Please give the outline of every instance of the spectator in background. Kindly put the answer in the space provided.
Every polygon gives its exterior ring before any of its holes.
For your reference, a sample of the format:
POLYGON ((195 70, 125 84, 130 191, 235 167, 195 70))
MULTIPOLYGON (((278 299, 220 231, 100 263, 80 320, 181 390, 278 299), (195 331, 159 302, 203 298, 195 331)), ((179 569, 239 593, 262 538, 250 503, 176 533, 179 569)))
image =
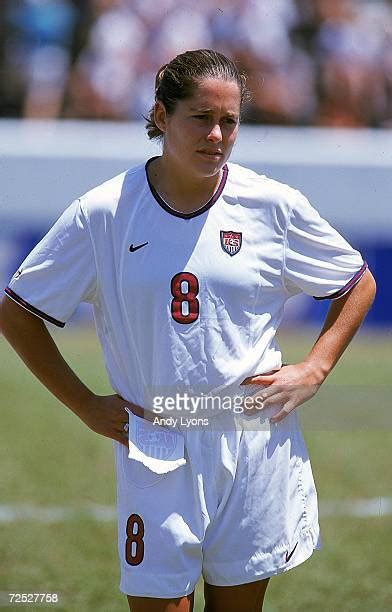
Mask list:
POLYGON ((370 125, 378 125, 385 112, 386 99, 385 82, 382 64, 384 42, 383 31, 375 18, 374 5, 359 6, 351 0, 317 0, 315 6, 320 25, 316 41, 316 52, 320 65, 320 102, 315 122, 324 125, 359 127, 370 125))
POLYGON ((131 117, 142 117, 150 106, 154 96, 153 84, 158 67, 163 64, 169 62, 171 58, 188 49, 211 47, 212 41, 209 19, 209 13, 211 9, 206 2, 199 1, 196 6, 192 0, 186 0, 180 3, 175 3, 171 0, 167 0, 159 5, 159 10, 153 9, 155 3, 150 0, 138 3, 140 16, 144 23, 147 34, 147 43, 141 51, 140 58, 136 74, 137 87, 132 92, 129 110, 131 117))
POLYGON ((57 118, 61 113, 68 73, 70 56, 69 52, 73 30, 76 20, 76 9, 70 0, 15 0, 7 4, 5 18, 9 31, 5 44, 5 52, 8 70, 14 77, 15 81, 14 85, 21 90, 23 96, 22 115, 28 118, 57 118))
POLYGON ((157 69, 171 57, 188 49, 211 47, 235 60, 249 76, 248 81, 253 98, 244 121, 290 125, 389 126, 392 121, 392 2, 384 0, 222 0, 215 2, 207 0, 125 0, 3 0, 0 4, 0 30, 2 30, 0 92, 2 98, 0 115, 53 118, 61 116, 87 119, 140 120, 150 106, 154 95, 151 84, 157 69))
POLYGON ((280 0, 272 4, 260 3, 256 6, 247 3, 238 24, 238 30, 240 42, 240 60, 249 75, 249 87, 253 95, 253 104, 247 118, 258 122, 288 124, 307 123, 315 108, 314 74, 312 63, 304 51, 293 46, 290 33, 299 20, 299 14, 291 0, 280 0))
POLYGON ((0 117, 8 114, 8 106, 7 83, 9 76, 6 72, 5 49, 5 42, 7 34, 6 19, 6 3, 2 2, 0 5, 0 117))
MULTIPOLYGON (((385 83, 386 101, 385 116, 382 125, 385 127, 392 127, 392 18, 384 20, 385 36, 382 63, 383 69, 385 76, 385 83)), ((392 1, 389 10, 392 14, 392 1)))
POLYGON ((125 0, 91 0, 93 19, 86 46, 81 52, 72 74, 70 82, 70 100, 68 115, 85 118, 125 120, 129 117, 130 96, 136 81, 136 72, 140 52, 146 40, 146 31, 142 22, 130 7, 130 3, 125 0))

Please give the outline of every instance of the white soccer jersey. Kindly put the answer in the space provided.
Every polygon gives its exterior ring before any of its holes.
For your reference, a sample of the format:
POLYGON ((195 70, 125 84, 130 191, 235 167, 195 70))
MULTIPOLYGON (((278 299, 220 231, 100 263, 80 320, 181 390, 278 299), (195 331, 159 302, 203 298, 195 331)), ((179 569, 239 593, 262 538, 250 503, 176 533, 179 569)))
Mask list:
POLYGON ((30 311, 62 327, 82 301, 91 303, 110 381, 114 390, 129 401, 143 406, 146 388, 178 385, 211 391, 241 382, 246 376, 278 369, 281 365, 281 355, 274 336, 282 318, 285 300, 302 291, 319 299, 341 297, 360 279, 367 268, 361 257, 315 210, 301 193, 285 185, 229 162, 225 167, 218 190, 205 206, 192 214, 182 214, 169 208, 149 183, 144 163, 98 186, 73 203, 21 265, 6 289, 7 295, 30 311))

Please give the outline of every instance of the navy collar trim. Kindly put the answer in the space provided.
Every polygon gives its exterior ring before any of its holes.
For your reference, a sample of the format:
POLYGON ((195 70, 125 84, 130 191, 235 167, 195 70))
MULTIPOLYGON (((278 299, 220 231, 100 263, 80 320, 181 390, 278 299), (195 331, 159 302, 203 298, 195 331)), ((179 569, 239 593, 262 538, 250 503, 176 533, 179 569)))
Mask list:
POLYGON ((147 161, 145 165, 145 173, 149 187, 153 196, 160 206, 167 212, 174 216, 185 219, 189 219, 204 213, 214 205, 221 195, 225 187, 228 175, 228 166, 225 164, 222 169, 223 171, 221 180, 217 189, 208 202, 202 207, 190 213, 184 213, 171 208, 163 199, 153 186, 149 178, 147 170, 148 167, 151 162, 160 156, 154 156, 147 161))

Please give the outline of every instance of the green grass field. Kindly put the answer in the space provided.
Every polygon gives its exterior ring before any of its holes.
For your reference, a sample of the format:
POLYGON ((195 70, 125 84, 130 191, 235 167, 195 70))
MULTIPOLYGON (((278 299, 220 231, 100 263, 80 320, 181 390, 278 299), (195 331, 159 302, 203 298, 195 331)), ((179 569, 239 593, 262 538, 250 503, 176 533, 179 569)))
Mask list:
MULTIPOLYGON (((0 509, 8 505, 27 505, 44 509, 52 506, 79 509, 73 518, 50 523, 32 519, 9 521, 0 520, 0 591, 27 592, 58 592, 61 600, 54 609, 68 611, 127 611, 128 605, 118 590, 117 538, 115 520, 95 521, 81 511, 92 504, 115 506, 114 468, 111 441, 95 435, 39 385, 4 341, 0 338, 0 378, 2 402, 0 440, 1 479, 0 492, 0 509)), ((363 332, 357 338, 319 393, 324 400, 312 410, 311 404, 303 408, 305 432, 321 502, 392 497, 392 469, 391 465, 392 429, 389 413, 392 368, 391 333, 372 335, 363 332), (329 407, 335 412, 332 422, 324 417, 329 407), (343 417, 346 406, 349 416, 343 417), (361 420, 356 422, 357 410, 361 420)), ((392 609, 392 516, 360 517, 333 515, 321 519, 323 549, 297 569, 271 580, 266 599, 265 612, 301 611, 386 612, 392 609)), ((67 359, 85 382, 98 393, 110 393, 96 340, 92 333, 70 325, 71 331, 56 333, 56 338, 67 359)), ((281 339, 285 361, 294 362, 304 355, 312 340, 312 334, 282 332, 281 339)), ((203 610, 201 583, 197 590, 196 612, 203 610)))

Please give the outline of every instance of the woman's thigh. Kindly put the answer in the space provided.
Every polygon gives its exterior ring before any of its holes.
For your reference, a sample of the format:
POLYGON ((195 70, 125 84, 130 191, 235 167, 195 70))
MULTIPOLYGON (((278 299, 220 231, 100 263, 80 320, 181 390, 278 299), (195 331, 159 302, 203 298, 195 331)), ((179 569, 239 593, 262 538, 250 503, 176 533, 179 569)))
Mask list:
POLYGON ((204 612, 261 612, 265 593, 268 585, 269 579, 265 579, 249 583, 235 586, 215 586, 205 583, 204 587, 205 607, 204 612))
POLYGON ((167 599, 143 597, 139 597, 127 596, 129 607, 131 612, 192 612, 194 603, 194 592, 189 595, 179 598, 167 599))

